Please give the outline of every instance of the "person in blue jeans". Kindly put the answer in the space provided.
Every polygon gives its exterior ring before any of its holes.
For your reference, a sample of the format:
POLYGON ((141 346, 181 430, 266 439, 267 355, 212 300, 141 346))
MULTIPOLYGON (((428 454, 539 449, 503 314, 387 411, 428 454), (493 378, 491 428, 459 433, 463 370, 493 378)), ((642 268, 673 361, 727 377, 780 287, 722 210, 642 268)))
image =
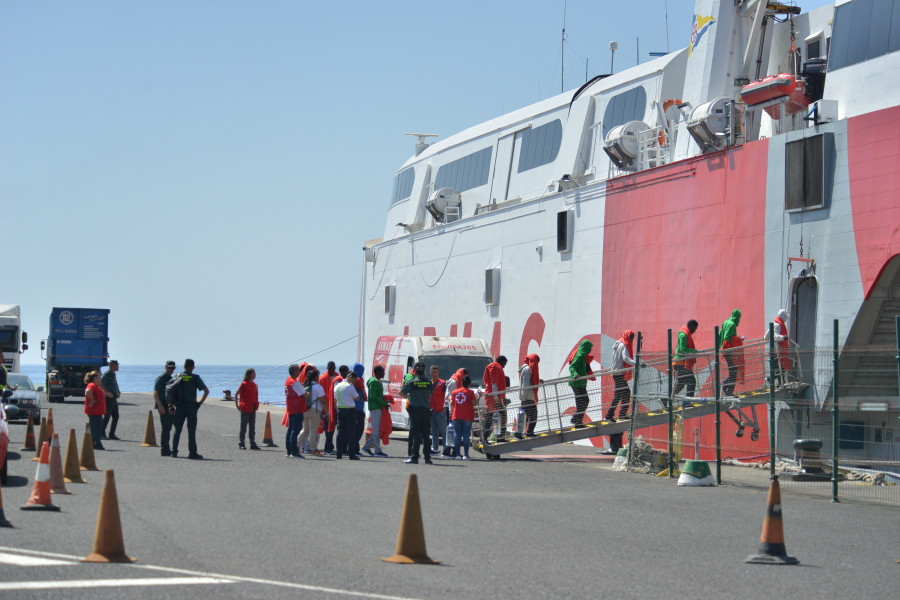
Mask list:
POLYGON ((454 453, 456 460, 468 460, 471 431, 475 413, 474 407, 477 401, 475 393, 469 388, 471 381, 470 376, 465 376, 462 381, 462 386, 452 391, 450 395, 452 423, 456 433, 456 440, 454 446, 454 453), (459 452, 462 446, 462 453, 459 452))

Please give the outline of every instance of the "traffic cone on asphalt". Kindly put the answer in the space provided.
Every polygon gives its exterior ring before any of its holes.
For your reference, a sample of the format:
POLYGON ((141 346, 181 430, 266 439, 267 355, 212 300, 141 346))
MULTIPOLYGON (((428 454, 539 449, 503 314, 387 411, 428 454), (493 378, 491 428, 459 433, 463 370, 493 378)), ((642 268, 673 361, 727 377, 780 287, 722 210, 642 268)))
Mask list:
POLYGON ((55 432, 54 425, 53 417, 52 408, 49 407, 47 417, 47 434, 48 436, 47 441, 51 441, 55 432))
POLYGON ((416 474, 410 474, 403 507, 395 554, 389 558, 381 558, 386 562, 402 564, 440 564, 427 556, 416 474))
POLYGON ((50 478, 50 469, 49 460, 50 448, 48 443, 44 442, 41 447, 40 463, 37 467, 34 485, 31 495, 27 503, 19 508, 23 510, 60 511, 59 507, 53 505, 51 501, 50 478))
POLYGON ((117 563, 128 563, 137 560, 126 555, 125 551, 113 469, 107 469, 105 473, 106 481, 102 492, 92 553, 81 560, 84 562, 117 563))
POLYGON ((41 421, 36 447, 36 451, 35 456, 31 461, 39 461, 40 457, 41 449, 44 442, 50 442, 47 433, 48 432, 46 419, 44 416, 41 421))
POLYGON ((767 510, 763 525, 760 543, 760 549, 758 554, 748 556, 745 562, 749 563, 783 565, 790 565, 799 564, 799 560, 794 557, 787 556, 784 539, 782 516, 782 510, 778 477, 774 476, 770 484, 767 501, 767 510))
POLYGON ((50 485, 51 493, 66 494, 71 493, 66 489, 63 474, 61 453, 58 435, 54 433, 50 448, 50 485))
POLYGON ((270 411, 267 411, 264 430, 262 442, 265 445, 271 447, 277 447, 274 442, 272 430, 270 411))
POLYGON ((3 509, 2 496, 2 486, 0 486, 0 527, 4 527, 9 528, 14 527, 5 517, 3 509))
POLYGON ((87 483, 82 477, 80 468, 77 445, 75 437, 76 435, 75 429, 70 429, 69 439, 67 449, 64 470, 64 481, 68 483, 87 483))
POLYGON ((91 471, 99 471, 100 469, 96 466, 93 448, 93 440, 89 423, 87 423, 85 427, 85 432, 83 438, 83 442, 80 460, 80 470, 91 471))
POLYGON ((153 412, 151 409, 148 413, 147 423, 145 429, 144 442, 140 445, 143 447, 157 447, 155 429, 153 418, 153 412))
POLYGON ((20 449, 23 451, 36 451, 35 441, 34 430, 33 418, 31 413, 29 413, 28 418, 24 446, 20 449))

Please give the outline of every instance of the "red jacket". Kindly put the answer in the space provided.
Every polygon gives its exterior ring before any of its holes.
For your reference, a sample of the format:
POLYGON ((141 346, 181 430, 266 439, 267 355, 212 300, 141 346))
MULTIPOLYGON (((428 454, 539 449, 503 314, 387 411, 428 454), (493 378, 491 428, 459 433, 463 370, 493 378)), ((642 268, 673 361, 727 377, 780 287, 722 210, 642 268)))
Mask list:
POLYGON ((501 393, 493 394, 486 393, 485 398, 485 402, 486 406, 489 411, 495 411, 497 405, 502 405, 505 398, 504 392, 506 388, 504 371, 502 366, 495 361, 487 366, 484 372, 483 381, 485 386, 486 392, 490 392, 495 388, 501 393))
POLYGON ((85 401, 84 414, 91 416, 101 416, 106 414, 106 408, 105 393, 101 387, 92 382, 87 385, 86 394, 90 393, 94 400, 93 406, 90 406, 86 396, 85 401))
POLYGON ((780 365, 782 369, 786 370, 790 369, 791 363, 789 349, 789 343, 787 335, 787 328, 785 322, 780 317, 776 316, 774 319, 774 323, 780 327, 780 335, 784 336, 783 340, 777 342, 779 347, 778 352, 780 365))

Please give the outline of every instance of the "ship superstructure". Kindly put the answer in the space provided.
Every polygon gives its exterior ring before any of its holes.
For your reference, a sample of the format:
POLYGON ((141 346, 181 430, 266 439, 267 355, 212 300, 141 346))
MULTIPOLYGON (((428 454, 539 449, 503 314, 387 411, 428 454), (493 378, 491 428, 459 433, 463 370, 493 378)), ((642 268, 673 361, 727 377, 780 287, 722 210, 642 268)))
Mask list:
MULTIPOLYGON (((597 363, 609 365, 611 345, 626 329, 641 331, 647 351, 665 351, 667 328, 676 331, 689 319, 698 319, 697 346, 712 347, 714 329, 737 307, 743 312, 739 333, 758 339, 781 307, 790 311, 790 337, 801 350, 832 346, 833 320, 839 321, 840 345, 890 344, 894 316, 900 307, 900 179, 898 175, 900 121, 900 1, 853 0, 803 13, 791 6, 762 1, 697 0, 689 47, 478 125, 418 150, 396 173, 383 236, 366 244, 360 336, 360 358, 371 361, 376 340, 383 335, 442 335, 485 338, 494 355, 503 353, 519 365, 526 354, 537 351, 547 376, 565 374, 565 359, 582 338, 593 340, 597 363)), ((811 363, 803 369, 809 386, 802 401, 818 410, 827 405, 831 382, 811 363)), ((890 411, 897 409, 896 381, 890 411)), ((517 385, 514 367, 507 371, 517 385)))

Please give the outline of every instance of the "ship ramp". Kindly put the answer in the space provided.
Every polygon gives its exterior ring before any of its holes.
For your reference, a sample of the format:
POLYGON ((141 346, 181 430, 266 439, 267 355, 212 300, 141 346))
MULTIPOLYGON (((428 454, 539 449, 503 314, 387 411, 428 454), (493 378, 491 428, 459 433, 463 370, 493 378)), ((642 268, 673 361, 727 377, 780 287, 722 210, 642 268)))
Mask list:
MULTIPOLYGON (((668 405, 671 397, 673 421, 703 418, 716 412, 715 383, 718 377, 720 389, 729 389, 732 395, 722 396, 720 405, 723 427, 733 425, 735 436, 742 437, 746 428, 752 441, 758 441, 760 430, 756 407, 770 403, 768 342, 760 339, 746 342, 740 349, 720 353, 720 367, 717 374, 714 349, 696 352, 694 372, 696 383, 696 397, 685 396, 685 389, 678 390, 672 375, 675 394, 670 389, 669 358, 666 353, 638 355, 637 367, 629 370, 632 377, 628 384, 632 399, 629 407, 625 401, 611 413, 615 395, 615 385, 610 368, 585 376, 590 401, 581 425, 572 423, 576 413, 572 379, 568 377, 543 382, 537 386, 524 386, 506 390, 500 411, 488 411, 483 394, 479 394, 479 404, 473 429, 471 447, 491 458, 557 444, 613 435, 667 424, 669 420, 668 405), (529 434, 532 418, 526 410, 537 393, 537 417, 529 434), (734 370, 733 390, 725 387, 734 370)), ((803 394, 808 385, 801 381, 800 362, 792 348, 791 368, 776 374, 775 400, 790 401, 803 394)))

